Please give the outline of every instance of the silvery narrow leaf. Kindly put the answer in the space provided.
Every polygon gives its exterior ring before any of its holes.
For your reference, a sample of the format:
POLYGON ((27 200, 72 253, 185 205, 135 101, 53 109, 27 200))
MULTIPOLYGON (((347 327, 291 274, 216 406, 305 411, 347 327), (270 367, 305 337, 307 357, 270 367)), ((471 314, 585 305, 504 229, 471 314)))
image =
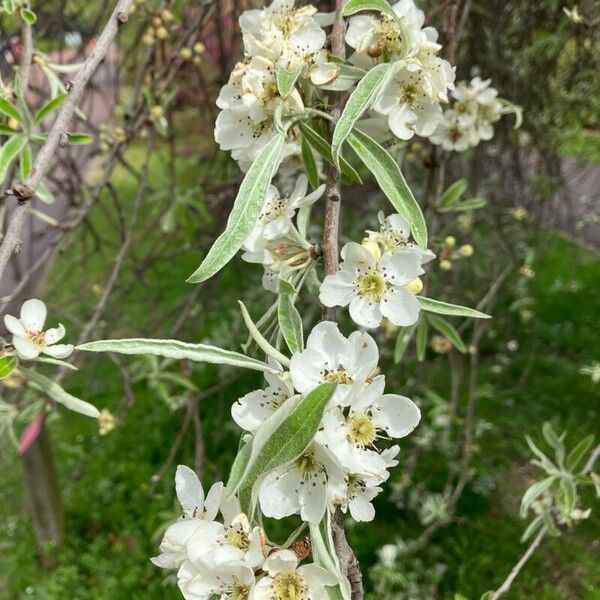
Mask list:
POLYGON ((391 78, 395 70, 394 64, 383 63, 370 70, 359 83, 348 99, 334 130, 332 142, 332 155, 334 163, 339 170, 339 156, 344 142, 350 134, 359 118, 371 107, 391 78))
POLYGON ((286 98, 292 91, 304 65, 301 61, 295 68, 291 68, 289 69, 280 64, 277 64, 276 71, 276 77, 277 87, 281 97, 286 98))
POLYGON ((382 13, 395 18, 396 16, 389 3, 385 0, 349 0, 344 6, 341 12, 341 16, 349 16, 361 11, 374 11, 382 13))
POLYGON ((422 211, 407 183, 396 160, 379 144, 363 132, 354 129, 349 140, 350 145, 374 176, 382 190, 395 208, 408 222, 411 228, 412 234, 416 242, 423 247, 427 247, 427 227, 422 211))
POLYGON ((257 220, 264 202, 269 185, 280 163, 284 139, 283 135, 277 135, 274 140, 265 146, 255 160, 248 171, 240 187, 231 212, 228 219, 225 231, 217 239, 200 266, 186 281, 192 283, 199 283, 211 277, 230 261, 246 240, 257 220))
POLYGON ((228 365, 262 371, 273 371, 272 367, 263 362, 237 352, 226 350, 213 346, 202 344, 194 344, 173 340, 132 338, 117 340, 103 340, 85 343, 76 347, 77 350, 96 352, 112 352, 129 355, 153 355, 176 359, 187 359, 197 362, 228 365))
POLYGON ((94 418, 99 417, 99 412, 97 408, 91 404, 73 396, 67 392, 59 385, 47 377, 33 370, 19 367, 19 370, 24 377, 37 388, 46 394, 52 399, 61 404, 70 410, 94 418))
POLYGON ((279 327, 287 346, 292 354, 303 350, 303 328, 301 316, 292 301, 291 295, 287 293, 280 293, 278 308, 278 317, 279 327))
POLYGON ((476 318, 491 318, 491 316, 471 308, 444 302, 421 296, 416 296, 423 310, 434 313, 452 316, 460 316, 476 318))

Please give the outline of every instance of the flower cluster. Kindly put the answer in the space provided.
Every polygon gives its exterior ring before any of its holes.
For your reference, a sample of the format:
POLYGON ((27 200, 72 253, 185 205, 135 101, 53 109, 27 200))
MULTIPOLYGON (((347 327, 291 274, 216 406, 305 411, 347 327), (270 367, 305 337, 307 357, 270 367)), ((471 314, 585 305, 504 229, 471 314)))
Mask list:
POLYGON ((293 396, 308 393, 324 382, 336 382, 337 386, 314 440, 304 453, 290 464, 285 464, 267 475, 260 484, 258 496, 262 513, 269 517, 279 518, 298 513, 303 520, 315 523, 321 522, 327 507, 331 510, 340 507, 358 521, 370 521, 375 517, 371 501, 381 490, 380 485, 389 478, 388 468, 397 465, 398 445, 382 450, 377 446, 378 440, 400 438, 409 434, 420 421, 420 411, 410 399, 399 395, 384 393, 385 376, 376 374, 379 354, 375 341, 368 333, 354 332, 347 338, 340 333, 335 322, 322 322, 314 327, 307 340, 306 349, 292 356, 289 371, 266 376, 268 387, 251 392, 238 400, 232 407, 232 416, 242 429, 253 435, 263 422, 293 396))
POLYGON ((436 256, 430 251, 410 242, 410 228, 406 220, 399 214, 392 214, 386 218, 380 213, 380 231, 369 231, 362 244, 348 242, 341 251, 342 262, 337 273, 325 277, 320 289, 320 301, 326 306, 349 306, 350 315, 354 322, 363 327, 372 328, 378 327, 384 316, 396 326, 410 326, 418 320, 420 305, 415 295, 421 291, 423 285, 418 277, 424 273, 422 266, 436 256))
POLYGON ((235 498, 229 501, 223 500, 223 484, 219 482, 213 485, 206 496, 198 477, 190 468, 179 464, 175 476, 176 491, 182 510, 182 516, 166 530, 160 546, 160 555, 151 559, 154 564, 164 569, 177 569, 178 586, 186 600, 208 600, 215 597, 225 600, 269 600, 276 598, 283 600, 295 600, 301 598, 326 599, 325 587, 337 584, 336 577, 313 563, 299 566, 301 557, 289 549, 275 548, 268 544, 261 527, 251 527, 246 516, 240 512, 235 498), (220 510, 223 522, 216 520, 220 510))
POLYGON ((437 42, 438 32, 432 27, 423 27, 425 19, 424 13, 416 7, 412 0, 402 0, 391 7, 396 18, 386 14, 354 16, 350 19, 345 42, 356 50, 349 60, 356 65, 368 69, 376 65, 380 59, 396 63, 394 74, 373 108, 376 113, 387 120, 388 128, 401 140, 409 140, 416 134, 422 136, 430 136, 442 120, 442 103, 448 103, 448 91, 453 89, 454 69, 447 61, 438 56, 441 46, 437 42))
POLYGON ((469 84, 462 82, 458 84, 451 94, 454 100, 451 108, 444 112, 443 119, 429 139, 435 144, 440 145, 446 150, 463 151, 471 147, 477 146, 480 142, 491 140, 494 134, 493 124, 501 118, 503 105, 499 99, 497 90, 491 87, 491 80, 482 80, 478 77, 474 77, 469 84))
POLYGON ((248 262, 263 264, 265 271, 263 283, 265 289, 278 293, 278 279, 286 279, 311 261, 311 250, 312 246, 298 230, 293 221, 297 211, 304 207, 308 209, 323 193, 325 186, 321 185, 314 192, 308 193, 308 179, 303 173, 297 178, 294 188, 288 197, 282 197, 275 186, 270 185, 257 222, 243 246, 245 251, 242 258, 248 262))
POLYGON ((71 355, 75 346, 71 344, 57 344, 65 335, 65 329, 63 325, 43 331, 47 313, 46 305, 40 300, 31 298, 23 303, 20 312, 20 318, 5 314, 4 323, 8 331, 13 335, 12 342, 18 356, 21 360, 32 360, 36 358, 42 353, 56 359, 64 359, 71 355))
MULTIPOLYGON (((271 141, 276 133, 276 117, 296 116, 304 113, 304 103, 300 92, 295 87, 284 99, 279 92, 276 78, 278 69, 284 69, 290 72, 301 71, 299 77, 316 85, 323 85, 335 79, 339 73, 339 68, 328 60, 328 51, 324 49, 326 34, 319 22, 316 8, 311 5, 295 8, 293 0, 275 0, 270 6, 263 9, 245 11, 241 16, 239 22, 242 33, 245 53, 244 60, 236 65, 227 84, 222 88, 217 103, 221 111, 216 119, 215 138, 222 150, 231 150, 234 157, 245 171, 263 147, 271 141)), ((299 153, 298 131, 292 130, 288 136, 283 156, 299 153)))

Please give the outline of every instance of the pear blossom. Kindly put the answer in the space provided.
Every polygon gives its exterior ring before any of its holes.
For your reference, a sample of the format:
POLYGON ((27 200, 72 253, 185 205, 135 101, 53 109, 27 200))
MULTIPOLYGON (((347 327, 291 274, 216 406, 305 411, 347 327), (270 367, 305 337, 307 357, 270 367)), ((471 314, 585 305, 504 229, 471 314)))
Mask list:
POLYGON ((338 384, 331 401, 332 405, 344 405, 350 402, 351 396, 359 390, 377 366, 379 355, 377 345, 371 336, 366 333, 355 331, 347 339, 341 334, 336 323, 326 321, 318 324, 313 328, 306 341, 306 347, 302 352, 296 353, 291 357, 290 376, 294 387, 299 393, 307 394, 323 382, 334 382, 338 384))
POLYGON ((222 600, 246 600, 250 598, 255 581, 254 571, 250 566, 241 561, 233 561, 216 566, 194 565, 192 561, 187 560, 178 571, 178 584, 185 600, 209 600, 216 597, 222 600))
POLYGON ((311 600, 325 600, 329 597, 325 587, 337 585, 337 579, 333 574, 314 564, 306 564, 298 567, 299 560, 295 553, 286 549, 275 551, 266 561, 263 568, 267 574, 256 583, 249 600, 298 600, 302 599, 311 600))
POLYGON ((244 247, 247 251, 254 252, 265 247, 268 241, 287 236, 293 226, 292 220, 297 210, 305 206, 310 206, 322 195, 325 188, 324 184, 308 194, 308 178, 303 174, 298 177, 295 185, 289 197, 282 197, 275 185, 270 185, 258 220, 254 228, 245 242, 244 247))
POLYGON ((65 329, 63 325, 43 331, 47 313, 46 305, 39 299, 31 299, 24 302, 21 308, 19 318, 5 314, 4 323, 9 332, 13 334, 12 342, 19 358, 23 360, 32 360, 36 358, 42 353, 57 359, 67 358, 73 351, 74 347, 72 344, 56 344, 65 336, 65 329))
POLYGON ((266 419, 270 416, 287 400, 294 395, 294 390, 288 375, 265 372, 265 378, 268 384, 265 389, 255 390, 238 399, 232 406, 231 410, 234 421, 243 429, 249 432, 254 433, 266 419))
POLYGON ((178 568, 187 557, 187 544, 202 527, 213 521, 218 512, 223 489, 223 482, 214 483, 205 497, 202 485, 194 471, 187 466, 179 465, 176 470, 175 483, 177 496, 182 510, 182 514, 178 521, 168 528, 159 547, 161 555, 150 559, 154 564, 163 568, 178 568))
POLYGON ((387 317, 394 325, 403 326, 412 325, 417 321, 421 306, 415 296, 406 286, 423 273, 421 253, 417 249, 407 246, 398 248, 392 252, 380 253, 377 248, 374 252, 364 246, 350 241, 341 250, 342 262, 336 274, 326 276, 320 288, 320 301, 326 306, 349 306, 350 315, 354 322, 364 327, 373 328, 379 326, 383 317, 387 317))
POLYGON ((258 496, 262 512, 265 516, 279 519, 294 514, 300 514, 302 520, 312 523, 319 523, 324 516, 328 500, 328 486, 339 488, 344 479, 344 474, 334 455, 326 448, 320 444, 314 442, 302 455, 295 460, 278 468, 266 475, 260 484, 258 496))

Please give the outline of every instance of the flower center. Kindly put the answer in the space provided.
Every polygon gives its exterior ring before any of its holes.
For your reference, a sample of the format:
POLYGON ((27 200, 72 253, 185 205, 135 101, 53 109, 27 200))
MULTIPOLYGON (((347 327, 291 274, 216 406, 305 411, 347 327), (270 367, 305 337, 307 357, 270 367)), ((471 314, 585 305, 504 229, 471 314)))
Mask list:
POLYGON ((273 586, 274 595, 272 600, 304 600, 306 597, 307 587, 301 576, 294 572, 295 573, 282 573, 278 574, 274 577, 273 586))
POLYGON ((412 107, 416 104, 417 100, 419 97, 419 91, 418 87, 414 84, 409 84, 402 85, 399 96, 400 104, 406 104, 412 107))
POLYGON ((385 52, 388 56, 402 54, 403 42, 400 28, 398 26, 396 20, 388 16, 383 16, 383 18, 380 26, 381 38, 379 44, 383 52, 385 52))
POLYGON ((237 527, 231 526, 228 530, 226 535, 229 542, 239 549, 244 550, 248 549, 250 545, 250 541, 248 533, 244 531, 241 526, 237 527))
POLYGON ((385 294, 387 287, 385 280, 382 274, 377 271, 371 271, 358 277, 358 288, 359 294, 373 301, 379 301, 385 294))
POLYGON ((339 369, 326 372, 325 379, 328 382, 342 384, 352 384, 352 378, 348 376, 347 372, 343 368, 339 368, 339 369))
POLYGON ((463 135, 461 130, 457 127, 454 127, 449 129, 447 134, 449 139, 454 143, 458 142, 462 137, 463 135))
POLYGON ((350 501, 355 499, 358 495, 360 493, 364 491, 366 487, 365 482, 361 478, 353 474, 347 475, 347 494, 350 501))
POLYGON ((307 453, 297 459, 296 463, 298 469, 302 475, 308 474, 312 473, 316 471, 320 465, 316 460, 313 453, 307 453))
POLYGON ((249 597, 249 588, 246 586, 236 582, 232 587, 228 596, 232 600, 247 600, 249 597))
POLYGON ((459 114, 466 114, 470 112, 470 103, 467 101, 458 101, 460 102, 456 102, 453 108, 459 114))
POLYGON ((369 446, 375 441, 377 436, 375 424, 369 415, 361 414, 363 415, 355 415, 350 417, 347 423, 348 427, 350 440, 356 445, 362 447, 369 446))
POLYGON ((39 348, 45 347, 45 335, 43 331, 41 332, 28 332, 28 336, 31 342, 39 348))

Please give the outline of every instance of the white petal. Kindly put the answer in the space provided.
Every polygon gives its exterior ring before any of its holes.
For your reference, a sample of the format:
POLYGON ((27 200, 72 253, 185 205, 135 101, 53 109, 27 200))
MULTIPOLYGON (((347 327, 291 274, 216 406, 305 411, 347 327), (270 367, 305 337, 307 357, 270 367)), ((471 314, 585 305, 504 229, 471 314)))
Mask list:
POLYGON ((421 308, 416 296, 404 287, 391 286, 380 305, 381 313, 391 321, 395 325, 402 327, 412 325, 417 322, 421 308))
POLYGON ((271 554, 265 561, 263 569, 271 576, 274 576, 280 573, 295 571, 298 565, 298 556, 293 552, 286 549, 282 549, 271 554))
POLYGON ((45 331, 44 337, 46 345, 51 345, 56 343, 62 339, 65 335, 65 329, 63 325, 59 323, 58 327, 49 329, 45 331))
POLYGON ((321 373, 323 362, 322 354, 318 350, 311 348, 306 348, 303 352, 294 354, 291 359, 290 370, 290 375, 295 389, 301 393, 308 393, 322 382, 321 373))
POLYGON ((204 518, 209 521, 213 521, 217 515, 221 501, 224 486, 222 482, 215 483, 209 490, 204 503, 204 518))
POLYGON ((354 380, 361 381, 365 381, 370 374, 377 366, 379 359, 379 354, 378 347, 374 339, 368 333, 362 332, 354 332, 350 335, 349 340, 353 347, 354 359, 354 367, 352 374, 354 380))
POLYGON ((375 516, 375 510, 371 502, 362 496, 360 494, 349 503, 349 507, 350 513, 354 520, 358 522, 368 522, 373 520, 375 516))
POLYGON ((360 296, 354 296, 350 303, 349 309, 350 315, 354 322, 361 326, 368 328, 377 328, 381 322, 382 317, 382 313, 380 309, 379 304, 368 300, 360 296))
POLYGON ((337 579, 333 574, 315 564, 307 564, 299 567, 298 572, 308 584, 312 591, 326 586, 336 585, 337 579))
POLYGON ((412 110, 403 106, 399 106, 391 110, 388 122, 391 130, 400 140, 410 140, 414 135, 414 125, 418 118, 412 110))
POLYGON ((26 338, 24 337, 14 336, 12 342, 16 350, 19 357, 24 360, 31 360, 38 357, 40 353, 40 349, 26 338))
POLYGON ((312 523, 317 524, 323 519, 327 503, 327 486, 325 473, 319 473, 314 475, 309 479, 305 480, 304 484, 300 488, 298 496, 301 509, 301 516, 302 520, 312 523))
POLYGON ((30 332, 41 332, 45 323, 47 312, 45 304, 41 301, 37 299, 31 299, 24 302, 21 308, 20 318, 26 330, 30 332))
POLYGON ((399 438, 405 437, 415 429, 419 422, 421 417, 420 410, 413 401, 406 397, 394 394, 386 394, 380 398, 377 404, 380 410, 375 413, 377 425, 386 431, 390 437, 399 438))
POLYGON ((265 516, 279 519, 296 513, 299 509, 296 489, 299 483, 299 476, 292 467, 287 472, 279 470, 267 475, 260 486, 259 493, 259 500, 261 509, 265 516))
MULTIPOLYGON (((178 465, 176 470, 175 483, 177 497, 182 508, 186 512, 194 513, 194 511, 202 513, 204 509, 204 493, 202 485, 196 473, 190 468, 184 465, 178 465)), ((201 518, 201 514, 197 516, 201 518)))
POLYGON ((400 247, 390 253, 385 253, 381 258, 379 262, 379 271, 385 270, 384 275, 386 281, 396 286, 401 286, 410 282, 420 275, 424 273, 421 267, 421 253, 414 248, 406 247, 400 247))
POLYGON ((15 317, 11 315, 4 315, 4 321, 5 325, 8 331, 13 334, 22 337, 24 337, 28 334, 20 320, 15 317))
POLYGON ((344 270, 340 270, 334 275, 327 275, 324 279, 320 287, 319 295, 319 299, 322 304, 328 307, 339 306, 346 306, 351 300, 356 293, 355 289, 356 285, 356 278, 354 274, 344 270))
POLYGON ((327 62, 328 63, 321 63, 310 70, 310 77, 311 81, 314 85, 319 86, 329 85, 336 80, 340 73, 340 68, 335 64, 327 62))
POLYGON ((72 354, 74 350, 74 346, 71 344, 54 344, 56 345, 49 346, 42 350, 43 353, 58 359, 62 359, 66 358, 72 354))

